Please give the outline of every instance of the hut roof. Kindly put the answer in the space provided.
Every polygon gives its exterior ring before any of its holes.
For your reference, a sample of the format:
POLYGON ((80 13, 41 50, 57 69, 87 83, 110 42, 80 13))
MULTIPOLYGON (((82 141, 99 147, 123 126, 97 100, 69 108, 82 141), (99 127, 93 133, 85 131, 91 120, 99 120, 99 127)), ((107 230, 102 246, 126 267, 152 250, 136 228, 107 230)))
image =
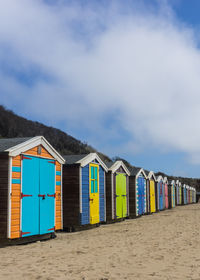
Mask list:
POLYGON ((108 169, 114 173, 115 172, 121 167, 123 167, 124 170, 128 176, 130 176, 130 172, 129 170, 123 161, 119 160, 118 160, 114 162, 110 161, 108 163, 108 161, 104 163, 107 165, 108 169))
POLYGON ((8 149, 15 146, 27 141, 28 140, 32 138, 33 137, 26 137, 24 138, 6 138, 0 139, 0 152, 4 152, 8 149))
POLYGON ((77 163, 79 161, 87 156, 89 154, 82 154, 78 155, 66 155, 62 157, 66 160, 66 164, 65 162, 66 165, 73 164, 77 163))
POLYGON ((115 162, 109 161, 105 161, 106 166, 107 164, 108 169, 111 168, 114 163, 115 162))
POLYGON ((83 167, 87 165, 96 159, 102 167, 106 172, 108 171, 108 167, 106 165, 101 159, 98 155, 97 153, 89 153, 89 154, 71 155, 67 155, 63 156, 66 162, 65 161, 65 165, 75 164, 79 164, 82 168, 83 167))
POLYGON ((160 174, 159 176, 156 177, 158 178, 156 178, 158 182, 163 181, 163 178, 160 174))
POLYGON ((129 166, 130 176, 136 176, 140 173, 144 173, 142 174, 146 177, 145 178, 147 177, 144 171, 141 167, 132 167, 134 166, 130 167, 129 166))
POLYGON ((59 163, 64 164, 65 160, 64 159, 51 145, 43 136, 35 136, 35 137, 15 138, 0 139, 0 152, 7 152, 9 155, 10 156, 14 157, 23 153, 33 148, 34 147, 41 145, 56 159, 59 163))

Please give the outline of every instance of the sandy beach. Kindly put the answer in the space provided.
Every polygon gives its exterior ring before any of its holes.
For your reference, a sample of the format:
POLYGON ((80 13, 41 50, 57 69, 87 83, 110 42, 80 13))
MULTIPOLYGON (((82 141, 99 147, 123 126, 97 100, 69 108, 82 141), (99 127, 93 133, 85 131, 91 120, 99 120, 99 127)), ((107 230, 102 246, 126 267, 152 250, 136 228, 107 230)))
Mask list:
POLYGON ((0 279, 75 279, 88 280, 153 279, 200 279, 200 204, 195 205, 179 206, 172 210, 168 210, 141 218, 122 222, 110 225, 104 225, 94 229, 75 233, 58 233, 57 238, 49 241, 32 243, 32 244, 8 247, 0 249, 0 279))

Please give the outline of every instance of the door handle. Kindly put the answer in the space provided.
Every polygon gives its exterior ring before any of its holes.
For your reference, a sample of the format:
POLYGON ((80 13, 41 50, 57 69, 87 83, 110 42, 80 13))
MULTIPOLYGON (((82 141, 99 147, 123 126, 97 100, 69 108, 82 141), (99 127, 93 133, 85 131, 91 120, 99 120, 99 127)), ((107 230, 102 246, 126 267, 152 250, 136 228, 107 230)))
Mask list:
POLYGON ((90 197, 89 201, 93 201, 92 197, 91 199, 90 197))

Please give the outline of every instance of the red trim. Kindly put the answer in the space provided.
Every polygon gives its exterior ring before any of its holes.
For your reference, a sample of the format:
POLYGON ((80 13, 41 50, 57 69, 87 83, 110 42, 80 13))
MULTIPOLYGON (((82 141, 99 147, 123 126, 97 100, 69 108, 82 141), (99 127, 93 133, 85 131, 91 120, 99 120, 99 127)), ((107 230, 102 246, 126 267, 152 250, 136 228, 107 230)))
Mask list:
POLYGON ((56 198, 56 193, 52 195, 47 194, 48 197, 52 197, 56 198))
POLYGON ((23 237, 23 235, 26 235, 32 233, 30 232, 22 232, 21 230, 20 236, 23 237))
POLYGON ((48 229, 48 231, 50 231, 54 230, 55 232, 55 226, 52 228, 48 229))
POLYGON ((23 199, 25 197, 32 197, 32 195, 28 195, 21 193, 21 199, 23 199))
POLYGON ((56 165, 56 161, 48 161, 48 162, 53 164, 56 165))
POLYGON ((22 161, 23 159, 27 159, 32 160, 32 158, 22 155, 21 157, 22 161))

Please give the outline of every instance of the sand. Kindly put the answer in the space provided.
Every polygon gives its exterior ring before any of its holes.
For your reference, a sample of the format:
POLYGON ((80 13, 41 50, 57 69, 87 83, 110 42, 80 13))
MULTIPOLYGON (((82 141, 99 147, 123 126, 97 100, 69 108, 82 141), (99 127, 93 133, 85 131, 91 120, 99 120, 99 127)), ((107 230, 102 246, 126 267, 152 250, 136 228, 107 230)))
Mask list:
POLYGON ((24 245, 8 247, 0 249, 0 279, 76 279, 87 280, 154 279, 200 279, 200 204, 195 205, 179 206, 172 210, 168 210, 139 218, 110 225, 104 225, 94 229, 75 233, 58 233, 56 239, 24 245))

